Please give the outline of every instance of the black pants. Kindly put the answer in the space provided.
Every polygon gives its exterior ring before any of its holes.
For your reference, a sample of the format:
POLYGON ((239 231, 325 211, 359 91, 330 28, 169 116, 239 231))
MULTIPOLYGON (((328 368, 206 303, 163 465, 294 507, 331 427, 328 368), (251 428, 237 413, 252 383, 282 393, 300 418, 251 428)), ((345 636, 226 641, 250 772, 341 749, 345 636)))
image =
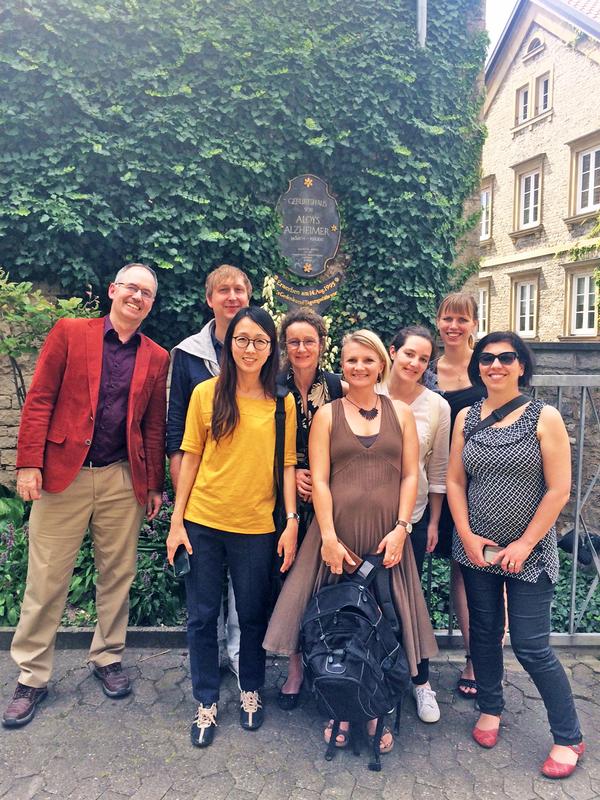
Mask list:
POLYGON ((500 715, 504 707, 502 684, 503 670, 502 642, 505 622, 504 589, 506 585, 509 626, 512 649, 520 663, 533 680, 544 702, 555 744, 570 745, 580 743, 582 736, 570 685, 562 666, 549 645, 550 623, 550 609, 554 587, 544 571, 535 583, 462 566, 470 618, 470 648, 478 689, 478 704, 482 713, 500 715))
POLYGON ((206 527, 186 520, 185 525, 193 551, 190 561, 191 570, 185 578, 188 618, 187 633, 193 694, 197 702, 208 706, 218 701, 220 684, 217 626, 223 588, 223 570, 225 561, 228 565, 234 592, 241 634, 240 645, 239 678, 241 689, 247 691, 259 690, 263 685, 265 677, 265 653, 262 644, 267 628, 272 564, 275 545, 275 533, 257 534, 233 533, 206 527))
MULTIPOLYGON (((410 537, 419 576, 421 579, 427 542, 427 529, 429 521, 429 510, 427 506, 420 520, 414 524, 410 537)), ((414 685, 423 685, 429 681, 429 659, 423 659, 417 664, 418 674, 411 679, 414 685)))

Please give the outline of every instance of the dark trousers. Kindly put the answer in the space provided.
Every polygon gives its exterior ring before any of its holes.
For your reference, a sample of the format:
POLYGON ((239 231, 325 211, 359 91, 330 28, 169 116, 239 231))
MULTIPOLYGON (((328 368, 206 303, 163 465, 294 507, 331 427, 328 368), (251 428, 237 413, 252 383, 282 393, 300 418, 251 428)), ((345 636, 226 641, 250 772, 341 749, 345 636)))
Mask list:
POLYGON ((513 652, 536 686, 545 705, 554 742, 559 745, 576 744, 583 740, 570 685, 564 670, 549 644, 550 625, 550 609, 554 587, 544 571, 535 583, 462 566, 469 611, 471 654, 478 687, 478 704, 482 713, 500 715, 504 707, 502 686, 503 670, 502 640, 504 632, 504 586, 506 588, 510 636, 513 652))
POLYGON ((217 626, 223 590, 223 568, 227 562, 233 587, 241 632, 239 667, 239 680, 242 691, 260 690, 264 683, 266 654, 262 646, 268 622, 271 574, 275 544, 275 534, 238 534, 206 527, 186 520, 185 525, 193 551, 190 560, 191 571, 185 577, 188 618, 187 633, 193 693, 197 702, 208 705, 218 701, 220 684, 217 626))
MULTIPOLYGON (((419 521, 414 524, 410 537, 419 577, 421 579, 424 561, 427 542, 427 528, 429 520, 429 511, 427 507, 419 521)), ((414 685, 422 685, 428 682, 429 678, 429 659, 423 659, 417 664, 418 674, 411 678, 414 685)))

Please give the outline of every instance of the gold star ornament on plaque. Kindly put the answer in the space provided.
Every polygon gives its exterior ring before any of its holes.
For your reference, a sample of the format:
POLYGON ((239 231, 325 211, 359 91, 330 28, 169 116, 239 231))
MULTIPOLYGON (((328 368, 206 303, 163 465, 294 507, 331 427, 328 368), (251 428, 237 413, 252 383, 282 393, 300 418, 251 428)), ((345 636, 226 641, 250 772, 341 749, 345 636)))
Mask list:
POLYGON ((304 185, 308 188, 312 187, 313 183, 313 179, 310 177, 306 177, 304 180, 304 185))
POLYGON ((303 264, 303 269, 305 273, 311 273, 313 268, 312 269, 312 264, 308 262, 307 262, 303 264))

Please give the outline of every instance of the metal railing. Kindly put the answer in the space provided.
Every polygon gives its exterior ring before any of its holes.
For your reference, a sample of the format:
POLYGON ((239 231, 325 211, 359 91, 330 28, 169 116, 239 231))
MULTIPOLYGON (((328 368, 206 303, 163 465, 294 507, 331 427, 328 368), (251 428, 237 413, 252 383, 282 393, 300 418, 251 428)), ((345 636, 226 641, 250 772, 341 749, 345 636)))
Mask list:
MULTIPOLYGON (((590 533, 590 527, 586 519, 586 508, 591 508, 590 502, 595 488, 600 485, 600 458, 592 451, 591 441, 594 430, 600 438, 600 417, 593 389, 600 389, 600 375, 539 375, 534 377, 532 383, 535 395, 541 394, 540 389, 555 389, 556 407, 562 414, 565 389, 573 390, 577 393, 578 407, 575 419, 577 430, 572 494, 574 498, 571 590, 568 632, 571 636, 575 635, 591 599, 595 592, 600 581, 600 560, 590 533), (578 610, 577 608, 577 583, 579 567, 578 555, 581 534, 589 548, 596 573, 586 596, 578 610), (590 477, 584 487, 584 462, 588 468, 587 472, 590 477)), ((600 629, 595 633, 600 644, 600 629)), ((544 400, 550 402, 544 391, 544 400)), ((597 446, 596 453, 600 452, 600 446, 597 446)))

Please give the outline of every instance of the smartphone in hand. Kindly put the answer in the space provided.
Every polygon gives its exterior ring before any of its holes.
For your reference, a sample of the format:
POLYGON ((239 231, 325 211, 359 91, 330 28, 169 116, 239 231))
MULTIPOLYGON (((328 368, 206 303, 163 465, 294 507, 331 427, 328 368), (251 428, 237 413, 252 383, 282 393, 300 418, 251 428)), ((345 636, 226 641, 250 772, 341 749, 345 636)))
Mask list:
POLYGON ((173 565, 173 571, 176 578, 180 579, 190 572, 191 568, 190 566, 189 555, 184 544, 181 544, 177 549, 174 556, 173 565))
POLYGON ((494 561, 496 557, 499 552, 505 549, 504 547, 498 546, 485 545, 483 549, 483 557, 486 562, 490 564, 494 561))

